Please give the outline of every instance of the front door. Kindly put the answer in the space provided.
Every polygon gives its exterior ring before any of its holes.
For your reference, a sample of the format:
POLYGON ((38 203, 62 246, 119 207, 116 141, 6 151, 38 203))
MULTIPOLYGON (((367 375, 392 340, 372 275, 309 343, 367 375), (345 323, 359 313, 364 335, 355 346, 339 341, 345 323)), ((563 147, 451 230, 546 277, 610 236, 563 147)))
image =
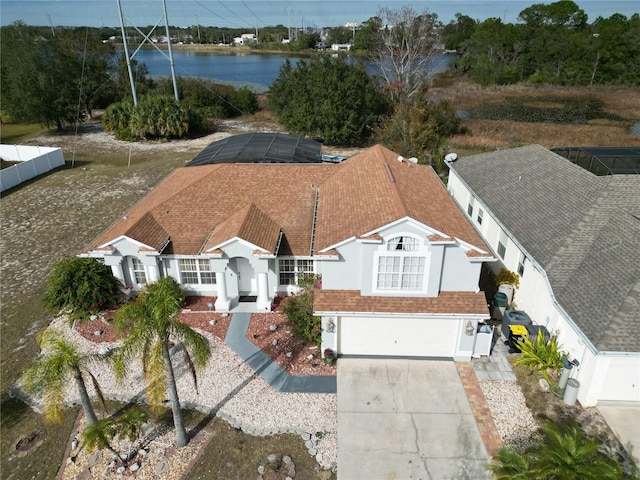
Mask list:
POLYGON ((248 259, 244 258, 236 258, 236 265, 238 277, 238 287, 240 295, 248 295, 257 292, 255 273, 248 259))

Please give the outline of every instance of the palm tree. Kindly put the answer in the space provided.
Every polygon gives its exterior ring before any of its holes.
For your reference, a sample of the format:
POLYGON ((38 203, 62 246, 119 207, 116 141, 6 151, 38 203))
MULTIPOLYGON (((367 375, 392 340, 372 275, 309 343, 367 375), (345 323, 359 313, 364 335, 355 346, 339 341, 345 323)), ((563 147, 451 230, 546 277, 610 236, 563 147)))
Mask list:
POLYGON ((174 339, 180 343, 185 356, 185 360, 191 371, 197 392, 196 367, 204 367, 211 355, 209 341, 204 337, 176 319, 184 300, 184 294, 175 280, 170 277, 165 277, 155 283, 148 284, 136 300, 125 304, 117 313, 115 319, 116 330, 128 333, 123 344, 115 356, 116 375, 121 379, 125 376, 131 359, 139 354, 142 354, 143 372, 146 384, 147 397, 153 409, 158 412, 161 408, 166 392, 170 401, 176 433, 176 445, 181 448, 188 443, 181 410, 170 352, 170 340, 174 339))
MULTIPOLYGON (((123 457, 119 452, 115 450, 111 444, 112 438, 119 437, 128 439, 131 444, 139 437, 142 424, 146 421, 148 417, 146 413, 139 408, 134 407, 126 410, 123 414, 116 418, 106 418, 88 425, 84 430, 82 434, 82 443, 89 451, 106 448, 122 463, 123 457)), ((126 458, 130 457, 131 446, 130 444, 129 453, 126 458)))
POLYGON ((493 480, 531 480, 534 478, 531 474, 529 460, 526 454, 521 453, 511 446, 504 446, 495 453, 489 466, 494 475, 493 480))
POLYGON ((83 354, 78 351, 77 347, 66 340, 61 332, 50 328, 38 336, 38 340, 42 349, 42 358, 38 359, 25 373, 22 382, 28 392, 44 392, 44 414, 47 419, 57 422, 61 422, 67 384, 71 376, 74 378, 87 424, 97 423, 97 418, 91 403, 84 380, 84 375, 88 375, 92 382, 95 391, 106 412, 106 407, 99 384, 94 376, 88 369, 89 365, 104 359, 103 356, 92 354, 83 354))
POLYGON ((545 437, 543 445, 530 452, 536 456, 532 472, 540 478, 551 480, 616 480, 621 479, 623 474, 620 465, 614 460, 598 452, 599 444, 596 439, 584 439, 580 428, 576 425, 572 425, 565 428, 555 424, 549 423, 544 427, 545 437))

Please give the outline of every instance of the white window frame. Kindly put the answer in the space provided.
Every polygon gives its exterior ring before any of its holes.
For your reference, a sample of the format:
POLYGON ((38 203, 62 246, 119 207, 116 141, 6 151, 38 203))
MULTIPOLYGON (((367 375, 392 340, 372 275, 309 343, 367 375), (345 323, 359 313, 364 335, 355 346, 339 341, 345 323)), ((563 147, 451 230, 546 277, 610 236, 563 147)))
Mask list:
POLYGON ((277 271, 278 285, 284 287, 289 286, 298 285, 302 276, 307 275, 314 275, 316 270, 315 260, 291 257, 278 257, 277 262, 277 271), (294 283, 281 283, 281 275, 285 274, 293 276, 294 283), (282 262, 292 262, 293 269, 282 270, 281 268, 282 262))
POLYGON ((147 284, 148 280, 148 276, 146 271, 146 267, 140 259, 136 257, 130 257, 130 263, 129 261, 131 275, 131 279, 136 285, 141 286, 147 284), (139 276, 140 278, 144 277, 144 281, 139 283, 139 276))
POLYGON ((206 258, 178 258, 178 268, 182 285, 216 285, 216 278, 215 273, 211 268, 210 260, 206 258), (192 267, 193 265, 194 269, 185 269, 182 262, 193 262, 192 267), (185 275, 194 276, 196 282, 190 281, 185 281, 185 275), (207 282, 203 281, 203 277, 208 274, 211 274, 211 281, 207 282))
POLYGON ((505 258, 507 245, 507 236, 505 232, 501 230, 499 235, 497 251, 498 255, 503 259, 505 258))
POLYGON ((374 264, 372 279, 372 290, 377 293, 391 293, 395 294, 404 293, 410 294, 423 293, 427 292, 428 269, 430 253, 423 239, 411 234, 401 233, 387 237, 383 243, 374 254, 374 264), (398 245, 403 246, 398 249, 398 245))
POLYGON ((482 225, 484 213, 485 212, 481 209, 483 208, 478 208, 477 221, 478 225, 482 225))

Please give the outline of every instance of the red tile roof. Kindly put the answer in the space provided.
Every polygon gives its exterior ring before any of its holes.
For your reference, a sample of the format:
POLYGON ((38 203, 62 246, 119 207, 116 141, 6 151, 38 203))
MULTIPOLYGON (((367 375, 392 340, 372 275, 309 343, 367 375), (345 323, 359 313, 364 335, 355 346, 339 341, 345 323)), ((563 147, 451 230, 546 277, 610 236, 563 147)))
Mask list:
POLYGON ((410 217, 450 237, 455 237, 482 251, 470 255, 490 256, 489 250, 447 192, 437 176, 430 167, 397 160, 397 154, 381 146, 375 146, 339 164, 220 164, 179 168, 87 247, 85 253, 125 235, 154 248, 161 248, 168 235, 170 243, 165 251, 177 254, 194 255, 238 236, 269 252, 273 253, 282 232, 279 254, 302 256, 315 254, 349 238, 367 235, 377 239, 375 230, 401 218, 410 217), (311 252, 314 210, 316 214, 314 252, 311 252))
POLYGON ((362 296, 358 290, 323 290, 314 292, 314 312, 333 313, 365 312, 370 313, 418 314, 422 313, 435 314, 454 314, 485 315, 489 318, 488 306, 483 292, 440 292, 437 297, 368 296, 362 296))

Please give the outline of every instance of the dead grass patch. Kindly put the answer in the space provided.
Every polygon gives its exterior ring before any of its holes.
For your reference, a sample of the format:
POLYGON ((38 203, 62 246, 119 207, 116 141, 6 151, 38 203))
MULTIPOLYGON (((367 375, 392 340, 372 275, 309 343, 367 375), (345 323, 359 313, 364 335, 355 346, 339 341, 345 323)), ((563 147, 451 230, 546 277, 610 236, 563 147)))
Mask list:
POLYGON ((467 119, 462 124, 471 130, 471 134, 454 136, 450 138, 449 143, 452 148, 481 149, 490 150, 500 148, 514 147, 531 144, 538 144, 546 148, 551 148, 567 146, 637 146, 639 139, 633 136, 622 126, 590 125, 573 125, 545 123, 533 123, 493 120, 483 120, 467 119))

